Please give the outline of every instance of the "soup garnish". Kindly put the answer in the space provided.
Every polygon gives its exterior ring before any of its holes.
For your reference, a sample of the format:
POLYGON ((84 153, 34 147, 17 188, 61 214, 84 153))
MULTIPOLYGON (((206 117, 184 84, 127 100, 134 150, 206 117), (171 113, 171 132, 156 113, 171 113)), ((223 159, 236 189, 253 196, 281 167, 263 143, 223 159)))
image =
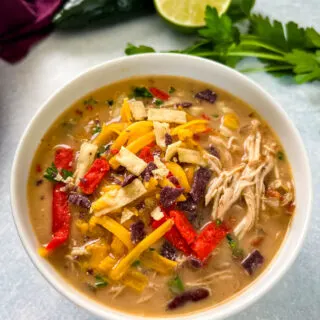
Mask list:
POLYGON ((100 89, 77 102, 58 119, 41 141, 29 178, 29 202, 31 218, 41 245, 39 253, 46 258, 77 288, 98 301, 123 311, 147 315, 160 315, 189 312, 210 307, 230 297, 252 282, 263 270, 278 250, 287 229, 294 210, 294 188, 289 165, 279 141, 267 124, 243 102, 227 93, 190 79, 161 76, 129 79, 100 89))

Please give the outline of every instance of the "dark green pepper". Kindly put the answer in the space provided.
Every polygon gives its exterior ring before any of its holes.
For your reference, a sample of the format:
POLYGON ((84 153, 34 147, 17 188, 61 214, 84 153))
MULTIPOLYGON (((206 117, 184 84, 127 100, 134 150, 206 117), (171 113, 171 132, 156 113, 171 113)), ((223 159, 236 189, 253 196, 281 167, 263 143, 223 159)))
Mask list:
POLYGON ((53 22, 57 28, 64 29, 74 29, 97 25, 110 24, 135 18, 142 15, 149 14, 155 11, 152 0, 68 0, 63 6, 59 12, 53 17, 53 22))

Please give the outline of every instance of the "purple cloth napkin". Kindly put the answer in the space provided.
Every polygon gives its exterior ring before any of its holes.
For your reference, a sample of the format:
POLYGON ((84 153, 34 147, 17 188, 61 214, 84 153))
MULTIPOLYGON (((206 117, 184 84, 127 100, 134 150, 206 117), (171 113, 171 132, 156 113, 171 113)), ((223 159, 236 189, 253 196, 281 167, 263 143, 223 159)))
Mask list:
POLYGON ((23 58, 27 53, 32 45, 47 35, 52 27, 50 26, 52 17, 61 4, 61 0, 0 0, 0 57, 8 62, 13 63, 23 58))

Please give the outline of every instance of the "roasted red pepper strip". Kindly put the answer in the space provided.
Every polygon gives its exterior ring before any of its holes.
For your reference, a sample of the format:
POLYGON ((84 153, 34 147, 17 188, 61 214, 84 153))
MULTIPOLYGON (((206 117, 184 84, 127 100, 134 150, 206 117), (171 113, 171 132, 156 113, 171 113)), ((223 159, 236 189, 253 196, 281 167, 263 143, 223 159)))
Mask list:
POLYGON ((149 90, 153 96, 159 99, 164 100, 168 100, 170 97, 170 95, 163 91, 159 89, 154 87, 150 87, 149 90))
POLYGON ((60 169, 70 170, 72 168, 73 154, 73 150, 69 148, 60 148, 56 150, 54 163, 57 168, 60 169))
POLYGON ((46 249, 48 250, 52 250, 56 248, 62 244, 68 239, 69 233, 69 229, 71 216, 68 205, 67 193, 64 191, 62 191, 65 185, 62 183, 56 183, 53 188, 52 209, 52 229, 53 237, 51 241, 47 244, 46 249))
MULTIPOLYGON (((62 183, 56 183, 53 188, 52 207, 52 230, 53 236, 51 241, 47 244, 46 248, 48 251, 56 249, 58 247, 66 241, 67 241, 69 234, 70 223, 71 217, 70 211, 68 205, 68 198, 67 194, 63 189, 65 185, 62 183)), ((61 148, 56 151, 54 162, 57 168, 60 169, 70 170, 72 167, 73 153, 73 149, 61 148)))
POLYGON ((154 157, 151 151, 151 147, 150 146, 146 146, 142 148, 139 154, 139 158, 140 158, 146 162, 148 163, 154 161, 154 157))
POLYGON ((198 236, 194 243, 190 246, 198 258, 203 261, 207 259, 210 254, 217 246, 226 236, 229 231, 223 224, 217 225, 213 222, 209 222, 205 227, 198 236))
POLYGON ((169 214, 170 216, 173 220, 175 224, 175 226, 178 230, 180 234, 186 241, 188 245, 192 244, 195 240, 197 236, 197 234, 192 225, 188 220, 183 212, 175 210, 171 210, 169 214))
MULTIPOLYGON (((180 234, 178 230, 174 225, 165 235, 165 238, 176 248, 184 253, 184 254, 189 255, 191 254, 191 250, 187 243, 184 239, 180 234)), ((154 220, 152 223, 153 230, 157 228, 165 222, 168 218, 166 215, 162 219, 158 221, 154 220)))
POLYGON ((103 158, 97 158, 93 163, 87 172, 81 180, 79 184, 79 186, 82 192, 86 194, 92 194, 96 189, 103 178, 110 168, 108 162, 103 158))

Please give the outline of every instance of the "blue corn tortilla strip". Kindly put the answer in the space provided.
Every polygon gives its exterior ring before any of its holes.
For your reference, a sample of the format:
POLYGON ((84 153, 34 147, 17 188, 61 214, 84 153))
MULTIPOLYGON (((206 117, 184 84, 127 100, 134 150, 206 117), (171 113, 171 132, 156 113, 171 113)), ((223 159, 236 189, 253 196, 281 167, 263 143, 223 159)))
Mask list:
POLYGON ((165 136, 165 142, 166 146, 167 146, 173 143, 173 139, 172 136, 168 133, 166 133, 165 136))
POLYGON ((143 222, 144 221, 139 220, 138 221, 132 224, 131 224, 130 228, 131 234, 131 239, 132 243, 136 244, 145 238, 146 234, 145 230, 145 226, 143 222))
POLYGON ((204 197, 205 193, 206 187, 210 179, 212 174, 210 170, 205 168, 199 168, 196 172, 194 178, 194 179, 190 193, 190 194, 192 198, 196 203, 202 199, 204 197))
POLYGON ((168 208, 175 203, 176 199, 183 193, 184 189, 182 188, 175 188, 169 187, 165 187, 161 190, 160 195, 160 203, 163 208, 168 208))
POLYGON ((177 206, 179 210, 184 212, 186 215, 189 221, 192 222, 194 221, 197 215, 197 203, 193 200, 191 196, 188 196, 187 200, 178 203, 177 206))
POLYGON ((264 258, 258 250, 253 250, 241 263, 242 266, 250 276, 251 275, 264 263, 264 258))
POLYGON ((220 154, 217 148, 212 145, 210 145, 208 149, 209 153, 219 159, 220 159, 220 154))
POLYGON ((182 306, 188 302, 196 302, 204 299, 208 297, 210 294, 209 290, 205 288, 196 288, 198 289, 194 289, 187 291, 183 292, 182 294, 178 295, 174 298, 168 303, 167 308, 169 310, 173 310, 178 308, 182 306))
POLYGON ((177 252, 176 250, 168 241, 164 241, 161 248, 160 253, 162 256, 170 260, 175 261, 177 257, 177 252))
POLYGON ((148 182, 153 175, 152 172, 153 170, 157 169, 157 167, 154 162, 149 162, 147 166, 143 172, 141 174, 141 178, 142 176, 143 180, 148 182))
POLYGON ((87 209, 89 209, 91 206, 91 202, 88 197, 85 196, 78 193, 71 193, 68 198, 68 202, 76 206, 81 207, 87 209))
POLYGON ((130 184, 136 177, 135 175, 131 174, 126 174, 124 177, 124 179, 121 186, 124 187, 130 184))
POLYGON ((204 100, 212 104, 215 103, 215 102, 217 98, 217 94, 211 90, 209 89, 207 89, 197 93, 195 96, 195 98, 202 100, 204 100))

